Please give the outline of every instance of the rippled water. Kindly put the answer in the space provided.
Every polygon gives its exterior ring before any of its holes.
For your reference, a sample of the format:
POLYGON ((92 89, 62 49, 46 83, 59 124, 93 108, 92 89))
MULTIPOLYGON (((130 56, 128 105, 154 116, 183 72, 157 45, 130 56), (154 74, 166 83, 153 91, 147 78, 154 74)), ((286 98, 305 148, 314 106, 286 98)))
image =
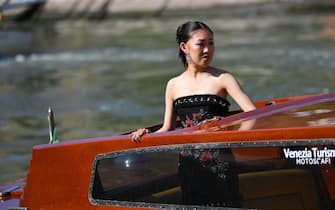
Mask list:
MULTIPOLYGON (((7 45, 0 41, 2 48, 0 52, 0 144, 0 183, 24 176, 29 165, 32 145, 48 143, 48 134, 47 111, 49 106, 53 106, 59 135, 61 141, 110 135, 131 129, 161 122, 163 115, 164 92, 166 81, 171 77, 180 73, 183 69, 177 58, 177 50, 175 42, 175 28, 187 19, 198 19, 195 13, 187 16, 175 15, 168 15, 158 18, 115 18, 100 22, 90 22, 81 20, 61 21, 50 24, 38 24, 9 31, 1 31, 0 35, 7 45), (23 53, 14 53, 21 49, 23 53)), ((245 90, 254 100, 335 91, 335 34, 334 15, 267 15, 246 17, 220 14, 203 19, 215 30, 216 57, 213 64, 230 71, 239 79, 245 90)))

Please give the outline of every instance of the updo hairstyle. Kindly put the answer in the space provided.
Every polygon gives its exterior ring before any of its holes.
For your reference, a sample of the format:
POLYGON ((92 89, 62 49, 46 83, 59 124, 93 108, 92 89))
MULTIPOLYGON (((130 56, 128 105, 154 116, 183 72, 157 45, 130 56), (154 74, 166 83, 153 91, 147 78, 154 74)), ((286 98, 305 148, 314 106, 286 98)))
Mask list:
POLYGON ((180 43, 184 42, 185 43, 190 39, 193 31, 200 29, 204 29, 208 30, 211 34, 214 34, 212 30, 204 23, 199 21, 188 21, 181 25, 177 28, 176 36, 176 40, 178 45, 179 52, 178 56, 181 60, 184 66, 187 67, 188 65, 186 55, 180 48, 180 43))

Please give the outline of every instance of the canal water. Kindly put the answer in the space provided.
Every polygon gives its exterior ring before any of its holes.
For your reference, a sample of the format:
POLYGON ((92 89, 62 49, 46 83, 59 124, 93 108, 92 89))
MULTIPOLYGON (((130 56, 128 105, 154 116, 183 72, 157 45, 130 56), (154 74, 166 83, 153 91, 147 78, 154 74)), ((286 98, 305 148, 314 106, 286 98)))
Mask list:
POLYGON ((262 15, 226 14, 216 11, 215 15, 208 11, 193 11, 186 14, 171 13, 158 17, 114 17, 103 21, 67 20, 47 23, 37 22, 0 30, 0 156, 0 183, 24 177, 29 166, 33 145, 48 143, 48 126, 47 113, 49 105, 54 109, 56 122, 60 141, 98 137, 117 134, 131 129, 162 122, 165 84, 169 78, 182 72, 183 68, 177 57, 177 46, 175 42, 175 28, 186 20, 198 19, 200 13, 206 23, 211 26, 215 33, 216 56, 213 65, 226 69, 236 76, 245 90, 254 101, 271 98, 330 92, 335 92, 335 15, 327 14, 266 14, 262 15))

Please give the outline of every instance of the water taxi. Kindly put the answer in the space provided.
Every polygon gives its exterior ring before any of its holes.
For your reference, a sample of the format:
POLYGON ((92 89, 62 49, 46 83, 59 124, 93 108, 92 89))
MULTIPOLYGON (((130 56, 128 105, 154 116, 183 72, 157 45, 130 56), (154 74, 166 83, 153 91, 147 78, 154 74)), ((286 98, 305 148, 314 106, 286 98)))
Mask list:
MULTIPOLYGON (((129 132, 123 134, 91 139, 72 140, 34 146, 32 150, 32 157, 26 178, 0 186, 0 209, 50 210, 69 209, 100 209, 239 209, 282 210, 335 210, 335 93, 312 95, 256 101, 257 109, 249 112, 232 111, 230 116, 206 121, 196 126, 162 133, 150 133, 137 143, 130 141, 129 132), (212 194, 216 190, 221 193, 212 194), (184 177, 185 172, 189 178, 184 177)), ((160 125, 146 127, 152 131, 158 129, 160 125)))

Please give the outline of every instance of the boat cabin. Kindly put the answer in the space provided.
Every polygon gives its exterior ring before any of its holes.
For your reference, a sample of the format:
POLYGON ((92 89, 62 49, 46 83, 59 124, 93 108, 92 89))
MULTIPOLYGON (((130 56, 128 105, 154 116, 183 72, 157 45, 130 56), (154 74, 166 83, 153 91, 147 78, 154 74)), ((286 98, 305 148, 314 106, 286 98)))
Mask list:
MULTIPOLYGON (((335 129, 335 93, 318 95, 261 101, 256 104, 259 108, 250 112, 234 114, 223 119, 213 119, 194 127, 179 129, 169 132, 148 134, 138 143, 132 142, 128 134, 93 139, 65 141, 54 144, 39 145, 34 147, 30 167, 26 178, 0 188, 0 202, 0 209, 137 209, 249 209, 272 210, 328 210, 335 209, 335 129)), ((147 127, 153 131, 160 126, 147 127)))

